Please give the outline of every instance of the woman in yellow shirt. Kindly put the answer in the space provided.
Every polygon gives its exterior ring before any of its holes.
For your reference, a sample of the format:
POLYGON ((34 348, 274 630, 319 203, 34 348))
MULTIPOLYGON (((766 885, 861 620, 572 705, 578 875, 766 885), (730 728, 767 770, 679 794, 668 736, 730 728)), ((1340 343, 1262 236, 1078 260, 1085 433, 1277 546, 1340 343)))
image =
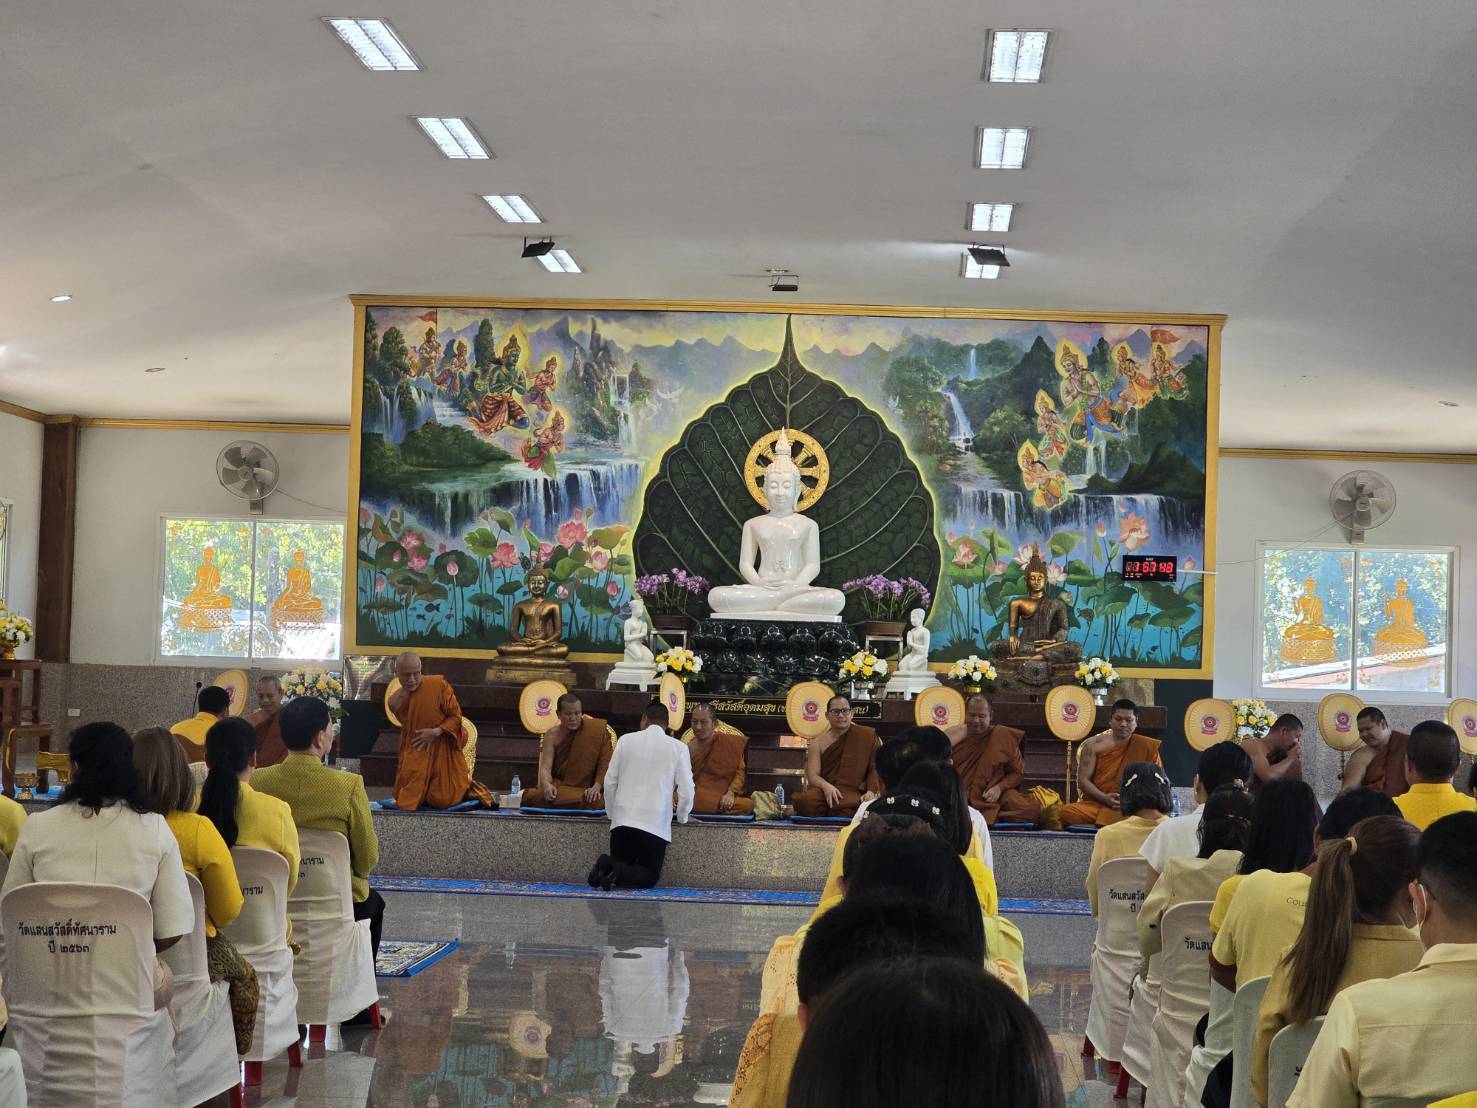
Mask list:
POLYGON ((218 930, 232 923, 245 904, 230 851, 210 820, 192 812, 195 788, 186 757, 175 736, 160 726, 142 730, 133 736, 133 761, 139 782, 140 798, 152 811, 162 815, 177 840, 184 869, 200 880, 204 895, 207 965, 209 980, 227 982, 238 1052, 243 1053, 250 1049, 259 998, 259 985, 254 970, 218 930))
POLYGON ((1355 824, 1348 836, 1320 844, 1300 935, 1274 969, 1261 1004, 1251 1066, 1253 1096, 1259 1106, 1267 1103, 1268 1053, 1273 1036, 1285 1026, 1306 1023, 1326 1013, 1336 993, 1362 981, 1392 977, 1413 970, 1423 957, 1410 890, 1417 875, 1416 855, 1419 832, 1409 822, 1395 816, 1377 816, 1355 824))
POLYGON ((199 813, 213 823, 228 847, 239 845, 275 851, 285 858, 289 866, 288 893, 294 889, 299 876, 300 844, 291 809, 283 800, 252 790, 247 781, 254 763, 257 741, 256 729, 240 717, 228 717, 211 726, 206 738, 206 760, 209 770, 201 790, 199 813))
POLYGON ((1119 858, 1137 856, 1140 848, 1156 826, 1167 818, 1172 806, 1171 782, 1154 763, 1141 762, 1128 765, 1123 771, 1119 790, 1121 811, 1125 817, 1118 822, 1099 829, 1094 838, 1094 845, 1085 882, 1092 914, 1097 915, 1097 872, 1104 862, 1119 858))

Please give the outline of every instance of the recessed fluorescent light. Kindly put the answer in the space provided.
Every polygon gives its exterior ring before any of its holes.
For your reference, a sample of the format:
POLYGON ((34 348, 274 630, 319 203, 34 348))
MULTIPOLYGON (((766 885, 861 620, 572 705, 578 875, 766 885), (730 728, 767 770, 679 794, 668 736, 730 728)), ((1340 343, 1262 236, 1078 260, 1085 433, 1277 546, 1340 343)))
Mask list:
POLYGON ((50 301, 54 303, 60 303, 70 301, 72 298, 72 294, 58 294, 50 297, 50 301))
POLYGON ((580 267, 565 249, 555 249, 545 254, 539 255, 538 259, 548 271, 555 273, 577 274, 582 272, 580 267))
POLYGON ((986 127, 979 130, 979 167, 989 169, 1018 169, 1023 167, 1029 139, 1029 129, 1021 127, 1002 128, 986 127))
POLYGON ((998 30, 990 32, 984 76, 986 80, 999 83, 1036 83, 1040 81, 1049 32, 1044 30, 998 30))
POLYGON ((962 257, 961 277, 968 278, 993 279, 998 278, 1000 269, 999 265, 981 265, 973 260, 967 251, 962 257))
POLYGON ((520 195, 482 195, 484 200, 500 218, 509 223, 542 223, 542 219, 520 195))
POLYGON ((449 159, 488 159, 492 155, 464 119, 457 117, 416 117, 416 121, 425 133, 449 159))
POLYGON ((1014 205, 1010 203, 975 203, 970 205, 969 229, 977 231, 1009 232, 1014 205))
POLYGON ((143 371, 147 374, 155 374, 165 372, 165 367, 148 367, 143 371))
POLYGON ((388 23, 380 19, 326 18, 325 22, 331 27, 367 68, 373 71, 418 71, 420 66, 388 23))

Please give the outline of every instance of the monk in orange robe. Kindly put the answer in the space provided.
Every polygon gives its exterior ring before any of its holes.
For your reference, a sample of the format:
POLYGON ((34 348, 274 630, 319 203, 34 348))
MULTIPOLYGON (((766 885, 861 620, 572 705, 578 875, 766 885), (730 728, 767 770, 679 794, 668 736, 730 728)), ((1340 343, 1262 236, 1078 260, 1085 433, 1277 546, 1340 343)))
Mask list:
POLYGON ((1025 734, 1020 730, 993 724, 991 702, 982 694, 976 694, 967 700, 964 724, 946 729, 953 747, 950 760, 960 775, 968 803, 983 815, 987 823, 993 825, 999 817, 1012 822, 1037 823, 1041 804, 1032 796, 1018 789, 1024 778, 1023 742, 1025 734))
POLYGON ((281 736, 279 716, 282 705, 282 690, 279 678, 270 674, 261 677, 257 683, 258 709, 246 717, 256 731, 258 744, 254 767, 261 768, 276 765, 285 760, 287 752, 281 736))
POLYGON ((1059 817, 1063 827, 1074 825, 1108 826, 1122 819, 1118 789, 1123 768, 1131 763, 1150 762, 1161 768, 1160 741, 1137 733, 1136 704, 1125 699, 1116 702, 1110 718, 1110 730, 1084 740, 1080 749, 1078 770, 1079 800, 1060 809, 1059 817))
POLYGON ((403 687, 390 699, 389 710, 401 720, 399 758, 394 789, 394 801, 401 810, 416 810, 422 807, 446 809, 471 798, 490 808, 494 804, 488 787, 472 779, 462 750, 465 739, 458 702, 447 680, 439 675, 423 675, 421 659, 408 651, 397 658, 395 669, 403 687))
POLYGON ((828 730, 811 741, 807 753, 805 776, 809 787, 795 794, 792 802, 796 815, 851 817, 863 801, 874 799, 882 790, 875 763, 876 750, 880 744, 874 729, 852 723, 852 709, 846 696, 834 696, 827 704, 828 730))
POLYGON ((688 746, 695 789, 695 796, 692 811, 696 813, 734 815, 750 815, 754 809, 753 801, 742 794, 746 773, 747 736, 728 726, 719 724, 712 706, 704 703, 692 706, 690 739, 688 746))
POLYGON ((580 700, 575 694, 566 692, 557 700, 556 709, 559 722, 541 737, 537 787, 524 790, 522 804, 529 807, 570 808, 597 810, 604 806, 603 791, 606 773, 613 751, 613 736, 606 721, 584 714, 580 700))
POLYGON ((1342 789, 1365 787, 1380 791, 1391 797, 1403 795, 1410 788, 1405 772, 1405 760, 1409 734, 1392 730, 1382 710, 1373 706, 1366 706, 1357 715, 1357 729, 1363 744, 1347 761, 1341 784, 1342 789))

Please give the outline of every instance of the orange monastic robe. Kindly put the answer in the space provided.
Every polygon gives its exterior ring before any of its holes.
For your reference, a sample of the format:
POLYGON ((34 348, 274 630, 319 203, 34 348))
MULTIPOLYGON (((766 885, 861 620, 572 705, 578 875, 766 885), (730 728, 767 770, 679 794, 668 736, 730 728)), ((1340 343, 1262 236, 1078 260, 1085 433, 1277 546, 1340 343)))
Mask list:
POLYGON ((753 812, 753 801, 742 795, 746 773, 747 737, 736 731, 720 727, 706 750, 700 752, 694 740, 688 744, 695 787, 695 797, 692 809, 694 813, 747 815, 753 812), (736 795, 733 806, 725 812, 720 812, 719 801, 730 790, 736 795))
MULTIPOLYGON (((1159 741, 1135 732, 1125 744, 1110 746, 1098 752, 1092 782, 1100 791, 1111 794, 1118 791, 1124 766, 1139 762, 1150 762, 1162 768, 1159 741)), ((1059 817, 1063 827, 1075 825, 1096 825, 1101 828, 1117 822, 1124 817, 1120 812, 1088 799, 1081 799, 1060 809, 1059 817)))
POLYGON ((463 752, 464 737, 459 704, 448 682, 440 675, 425 675, 400 714, 402 720, 398 765, 394 790, 395 803, 401 810, 414 810, 424 807, 444 809, 473 798, 490 807, 493 801, 489 789, 471 778, 463 752), (411 742, 418 731, 436 728, 443 733, 425 750, 415 748, 411 742))
POLYGON ((825 798, 819 786, 807 788, 795 794, 792 802, 796 815, 852 817, 860 804, 863 791, 880 793, 882 786, 875 767, 876 750, 880 744, 875 729, 853 724, 844 735, 825 749, 820 756, 820 776, 841 792, 841 804, 833 808, 827 806, 825 798))
POLYGON ((247 718, 252 723, 257 735, 257 747, 255 768, 263 768, 279 764, 285 760, 287 753, 280 731, 280 711, 263 716, 259 713, 247 718))
POLYGON ((1380 791, 1391 797, 1401 796, 1410 789, 1405 773, 1405 758, 1409 734, 1392 730, 1387 744, 1384 750, 1377 752, 1366 769, 1362 782, 1363 786, 1380 791))
POLYGON ((1040 803, 1033 797, 1019 790, 1024 778, 1024 763, 1022 749, 1024 733, 1017 729, 996 725, 980 738, 964 737, 951 751, 951 760, 963 783, 968 803, 982 814, 989 825, 999 819, 1035 823, 1040 813, 1040 803), (986 790, 998 786, 1002 790, 997 803, 986 803, 982 796, 986 790))
POLYGON ((607 770, 613 751, 611 732, 606 721, 585 714, 579 732, 564 741, 554 753, 551 766, 551 775, 557 791, 557 798, 550 803, 537 786, 524 790, 522 804, 529 807, 597 809, 603 807, 603 799, 593 803, 586 801, 583 793, 598 782, 603 787, 607 770))

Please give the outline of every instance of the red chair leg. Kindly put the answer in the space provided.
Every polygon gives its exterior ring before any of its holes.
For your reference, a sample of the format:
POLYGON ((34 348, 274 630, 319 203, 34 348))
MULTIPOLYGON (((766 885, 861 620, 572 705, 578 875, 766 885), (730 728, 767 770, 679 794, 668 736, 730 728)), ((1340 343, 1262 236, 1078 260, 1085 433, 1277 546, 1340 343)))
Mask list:
POLYGON ((371 1027, 376 1030, 381 1029, 383 1025, 377 1001, 369 1007, 369 1018, 371 1027))
POLYGON ((1119 1069, 1118 1079, 1114 1095, 1115 1099, 1126 1099, 1129 1090, 1130 1074, 1125 1067, 1120 1066, 1119 1069))
POLYGON ((301 1068, 303 1065, 300 1043, 294 1042, 288 1047, 287 1054, 290 1068, 301 1068))
POLYGON ((1095 1056, 1095 1051, 1092 1042, 1085 1036, 1081 1052, 1082 1056, 1090 1058, 1095 1056))
POLYGON ((259 1061, 245 1061, 245 1068, 244 1085, 249 1086, 259 1086, 262 1082, 262 1063, 259 1061))
POLYGON ((310 1044, 315 1043, 323 1043, 326 1039, 326 1025, 309 1025, 308 1035, 310 1044))
POLYGON ((242 1086, 238 1083, 229 1090, 230 1096, 230 1104, 231 1108, 244 1108, 244 1094, 242 1086))

